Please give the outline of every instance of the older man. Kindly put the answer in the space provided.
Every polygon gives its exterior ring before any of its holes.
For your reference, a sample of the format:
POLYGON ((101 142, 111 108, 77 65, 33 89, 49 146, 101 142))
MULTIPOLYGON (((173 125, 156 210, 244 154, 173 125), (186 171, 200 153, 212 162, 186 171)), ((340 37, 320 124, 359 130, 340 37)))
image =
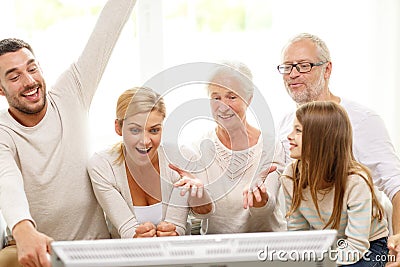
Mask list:
MULTIPOLYGON (((371 170, 374 182, 379 189, 384 191, 391 200, 393 205, 393 212, 392 219, 394 236, 390 238, 388 244, 392 254, 400 253, 400 246, 395 247, 400 241, 400 192, 400 161, 395 151, 383 121, 374 111, 357 103, 335 95, 329 90, 329 81, 332 69, 330 53, 324 41, 315 35, 307 34, 300 34, 289 41, 282 51, 282 64, 277 67, 282 76, 287 92, 298 105, 312 101, 333 101, 343 106, 347 112, 352 123, 354 139, 353 150, 356 160, 367 166, 371 170)), ((292 128, 295 113, 289 113, 282 121, 279 130, 279 136, 284 145, 286 152, 286 161, 289 162, 289 142, 287 137, 292 128)), ((400 261, 399 256, 396 261, 400 261)))

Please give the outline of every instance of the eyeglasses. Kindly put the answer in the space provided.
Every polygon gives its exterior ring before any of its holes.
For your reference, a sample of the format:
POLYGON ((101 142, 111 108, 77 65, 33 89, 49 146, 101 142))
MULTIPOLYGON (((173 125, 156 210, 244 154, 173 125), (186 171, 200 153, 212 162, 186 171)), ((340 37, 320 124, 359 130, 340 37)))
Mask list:
POLYGON ((329 61, 322 61, 315 63, 303 62, 295 64, 282 64, 277 66, 278 71, 282 74, 290 74, 294 66, 296 68, 299 73, 307 73, 311 71, 311 69, 315 66, 320 66, 328 62, 329 61))

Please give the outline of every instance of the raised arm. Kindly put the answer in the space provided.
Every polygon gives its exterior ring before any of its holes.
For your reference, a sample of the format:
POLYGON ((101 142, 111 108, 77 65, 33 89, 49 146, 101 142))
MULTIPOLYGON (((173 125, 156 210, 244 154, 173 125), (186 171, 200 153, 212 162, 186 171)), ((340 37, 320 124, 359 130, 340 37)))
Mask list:
POLYGON ((77 94, 82 96, 83 102, 86 108, 89 108, 92 99, 100 81, 115 46, 123 28, 130 16, 136 1, 134 0, 108 0, 102 11, 83 51, 77 61, 73 64, 71 72, 67 72, 57 81, 54 90, 70 90, 73 95, 77 94), (74 84, 69 87, 65 87, 65 84, 69 84, 66 80, 70 81, 73 78, 74 84))

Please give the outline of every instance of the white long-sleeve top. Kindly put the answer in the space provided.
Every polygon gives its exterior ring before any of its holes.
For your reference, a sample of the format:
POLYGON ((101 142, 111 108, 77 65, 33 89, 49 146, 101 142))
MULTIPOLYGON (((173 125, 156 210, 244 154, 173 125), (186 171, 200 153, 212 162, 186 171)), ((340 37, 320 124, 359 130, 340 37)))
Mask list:
MULTIPOLYGON (((128 183, 125 163, 120 164, 115 162, 119 155, 114 151, 108 149, 94 154, 89 161, 88 165, 88 169, 95 194, 106 215, 121 238, 131 238, 135 235, 136 227, 143 222, 138 221, 132 201, 132 197, 128 183)), ((179 188, 174 188, 173 184, 180 179, 180 176, 174 171, 168 167, 169 159, 165 154, 161 146, 158 151, 162 198, 162 214, 161 219, 172 223, 176 225, 176 230, 179 235, 185 235, 187 217, 189 210, 187 202, 188 193, 183 198, 179 194, 179 188)))
POLYGON ((197 216, 202 219, 202 224, 201 232, 205 234, 255 232, 282 231, 286 230, 286 223, 280 208, 278 195, 280 187, 279 174, 276 172, 269 174, 265 180, 267 191, 269 198, 267 203, 264 207, 243 209, 243 189, 257 176, 261 166, 269 167, 272 162, 278 167, 279 171, 283 171, 284 154, 282 148, 273 144, 267 148, 263 147, 262 137, 260 137, 256 145, 248 149, 241 151, 233 151, 227 148, 221 143, 216 134, 215 129, 207 133, 192 145, 201 158, 203 170, 195 174, 204 184, 214 202, 215 206, 214 212, 203 216, 197 216), (272 157, 262 157, 263 153, 272 157), (272 154, 268 151, 264 150, 271 150, 272 154))
POLYGON ((89 156, 88 145, 88 113, 91 102, 113 49, 125 23, 128 19, 135 4, 135 0, 110 0, 106 4, 101 13, 87 44, 79 58, 62 74, 47 95, 48 107, 45 115, 41 122, 33 127, 26 127, 20 124, 5 110, 0 113, 0 208, 9 227, 11 229, 19 222, 26 219, 34 222, 38 230, 56 240, 66 240, 106 238, 110 237, 105 221, 103 212, 97 202, 88 176, 86 167, 89 156))
MULTIPOLYGON (((385 192, 390 199, 400 190, 400 160, 395 151, 383 121, 380 116, 370 109, 353 101, 341 98, 340 105, 347 111, 353 130, 353 152, 356 160, 369 168, 371 171, 375 186, 380 190, 385 192)), ((281 122, 279 129, 279 137, 284 146, 286 157, 286 165, 292 161, 289 155, 289 142, 287 137, 292 130, 295 116, 295 112, 291 112, 285 116, 281 122)))

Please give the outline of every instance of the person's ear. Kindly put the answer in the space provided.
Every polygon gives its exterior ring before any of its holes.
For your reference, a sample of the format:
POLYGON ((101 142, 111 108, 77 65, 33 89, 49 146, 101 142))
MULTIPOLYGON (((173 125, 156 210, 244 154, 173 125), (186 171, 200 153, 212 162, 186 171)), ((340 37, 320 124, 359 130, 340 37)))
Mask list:
POLYGON ((331 74, 332 68, 332 62, 329 61, 326 66, 324 77, 325 79, 329 79, 331 74))
POLYGON ((2 84, 1 79, 0 82, 0 95, 5 96, 4 90, 5 90, 2 84))
POLYGON ((115 132, 120 136, 122 136, 122 122, 119 121, 121 120, 115 119, 115 132))

